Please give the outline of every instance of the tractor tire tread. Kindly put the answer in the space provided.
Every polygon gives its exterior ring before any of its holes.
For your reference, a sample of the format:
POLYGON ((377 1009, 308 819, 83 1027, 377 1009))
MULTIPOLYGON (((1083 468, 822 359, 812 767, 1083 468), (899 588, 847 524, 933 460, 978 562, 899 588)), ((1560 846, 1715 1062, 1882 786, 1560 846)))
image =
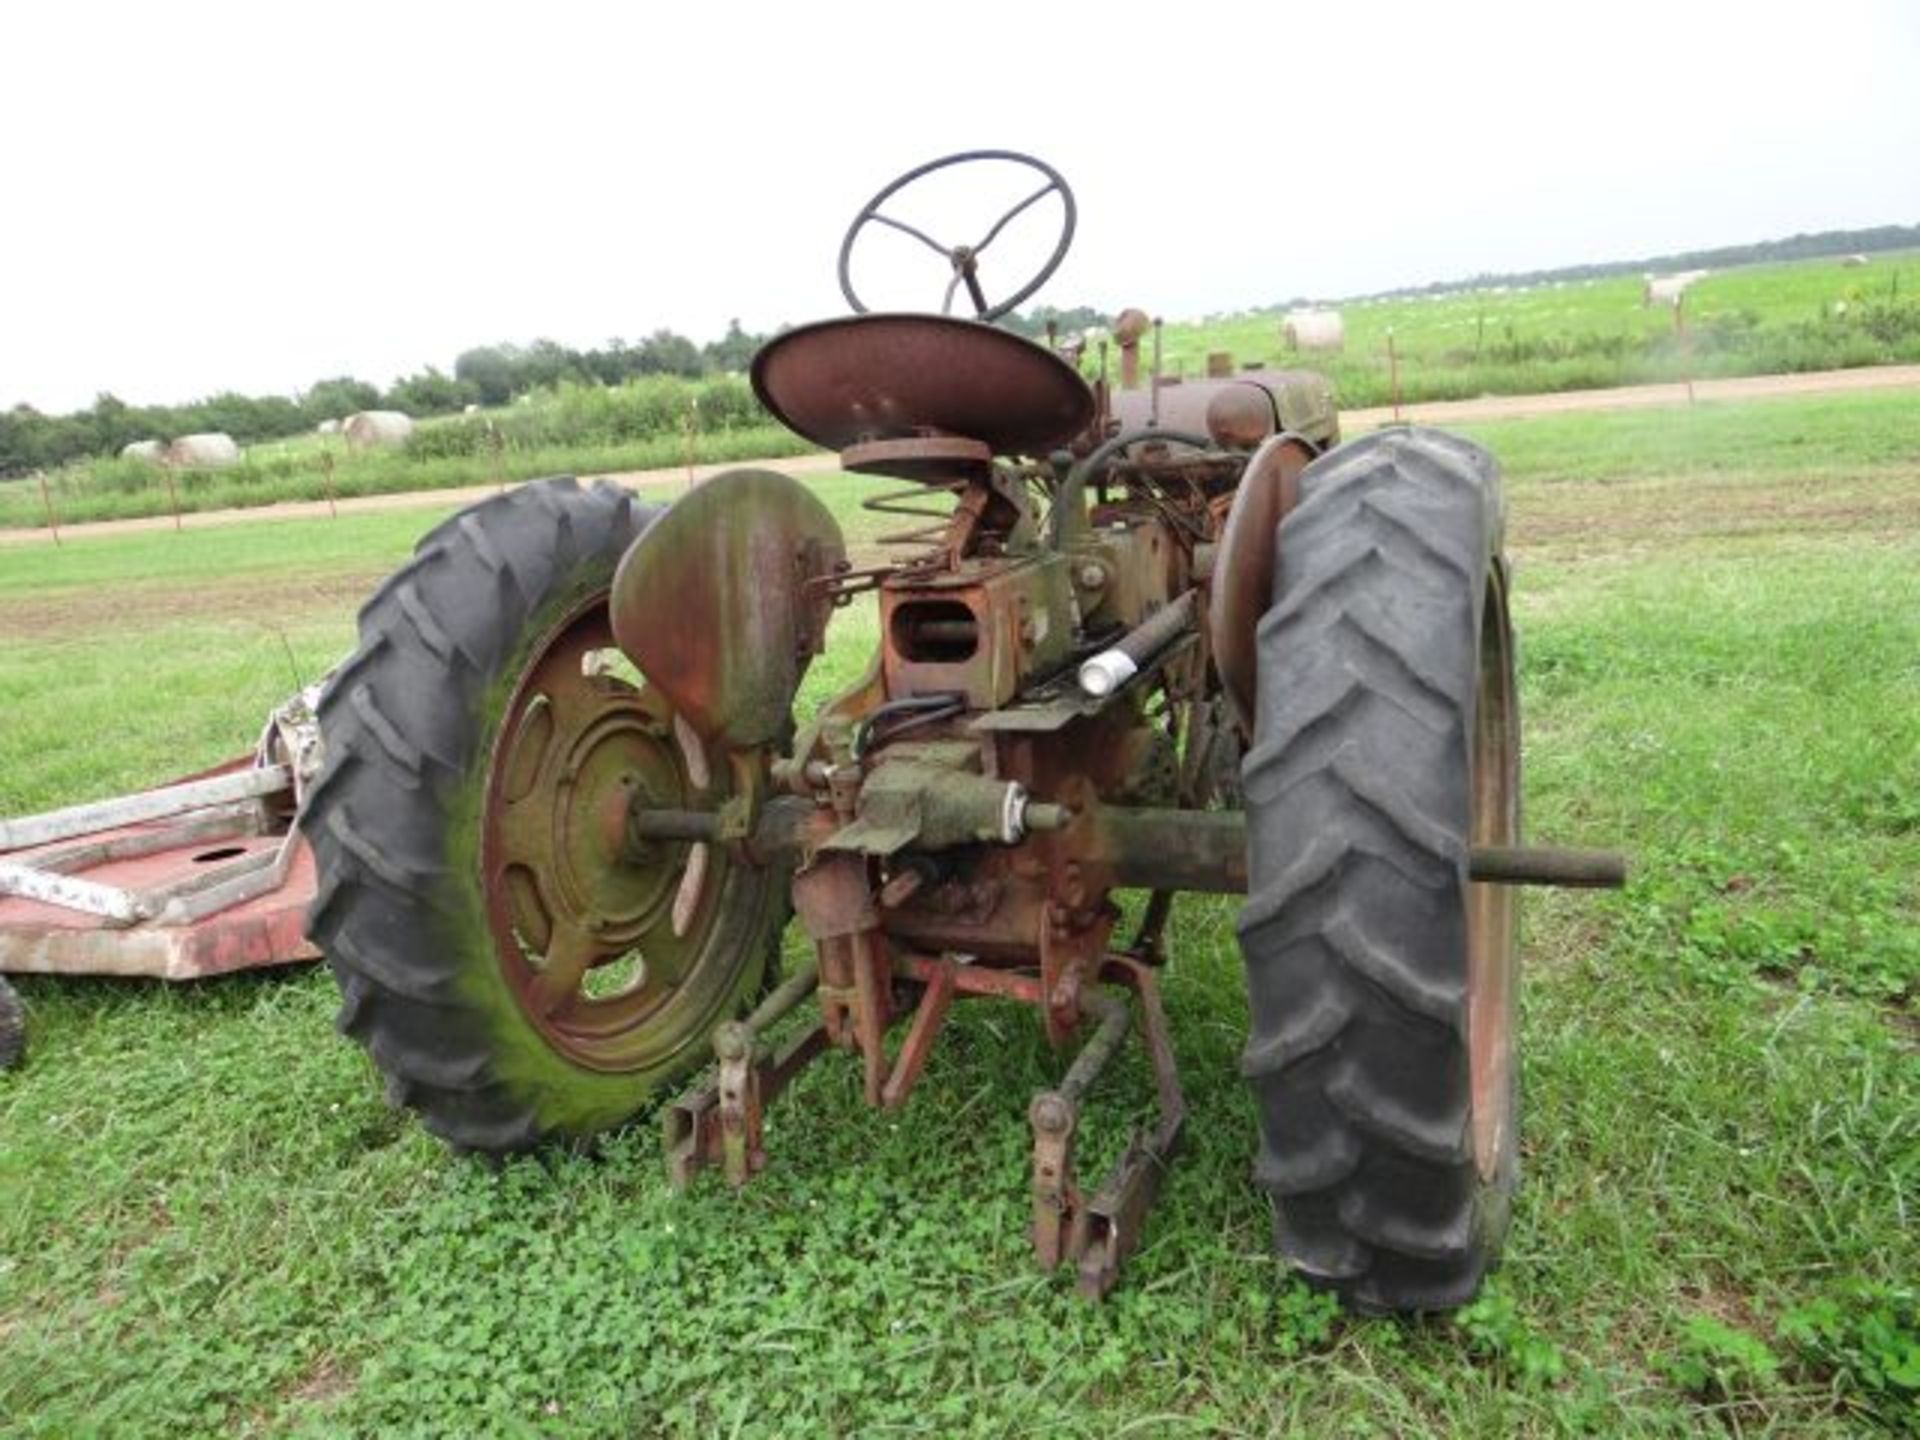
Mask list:
POLYGON ((360 646, 329 682, 318 707, 328 749, 324 770, 308 794, 299 822, 314 848, 318 872, 308 931, 335 975, 343 997, 337 1026, 364 1046, 385 1079, 388 1099, 418 1111, 428 1129, 457 1147, 492 1152, 527 1150, 547 1138, 529 1102, 495 1074, 488 1043, 459 994, 457 967, 445 954, 443 882, 449 874, 443 840, 457 822, 450 808, 458 781, 476 760, 466 724, 438 721, 476 702, 505 657, 496 619, 504 611, 529 611, 588 559, 608 568, 657 512, 618 488, 559 479, 531 482, 482 503, 438 526, 419 542, 412 560, 375 591, 360 610, 360 646), (476 601, 476 593, 500 587, 498 601, 476 601))
POLYGON ((1472 798, 1469 775, 1482 593, 1502 535, 1498 476, 1485 452, 1447 435, 1415 428, 1368 435, 1317 460, 1301 476, 1299 502, 1278 528, 1275 600, 1259 624, 1258 721, 1242 774, 1249 821, 1250 894, 1239 921, 1251 1010, 1251 1036, 1241 1062, 1258 1104, 1261 1138, 1253 1176, 1274 1200, 1276 1244, 1307 1277, 1361 1311, 1444 1309, 1470 1300, 1498 1246, 1473 1156, 1466 1029, 1465 909, 1472 798))

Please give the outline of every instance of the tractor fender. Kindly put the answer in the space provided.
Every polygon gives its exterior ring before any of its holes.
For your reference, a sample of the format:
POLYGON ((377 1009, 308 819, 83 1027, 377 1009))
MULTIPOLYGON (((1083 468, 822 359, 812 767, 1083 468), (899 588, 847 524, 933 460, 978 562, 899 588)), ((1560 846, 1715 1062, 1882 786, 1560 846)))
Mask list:
POLYGON ((1270 437, 1258 448, 1242 475, 1218 543, 1209 580, 1208 620, 1210 647, 1228 700, 1243 737, 1252 735, 1256 684, 1257 624, 1272 602, 1275 579, 1275 536, 1280 523, 1297 499, 1299 475, 1319 451, 1310 441, 1291 431, 1270 437))
POLYGON ((845 543, 826 505, 801 483, 779 472, 741 468, 718 475, 682 496, 636 538, 619 563, 611 591, 612 633, 623 651, 703 739, 719 739, 729 748, 751 748, 787 739, 792 701, 812 657, 821 652, 832 600, 822 584, 845 564, 845 543))

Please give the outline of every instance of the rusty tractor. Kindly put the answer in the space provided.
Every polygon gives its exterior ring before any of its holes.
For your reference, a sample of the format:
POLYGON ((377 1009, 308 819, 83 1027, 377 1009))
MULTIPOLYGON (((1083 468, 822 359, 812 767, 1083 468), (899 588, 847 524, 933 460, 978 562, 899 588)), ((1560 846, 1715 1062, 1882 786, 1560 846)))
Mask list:
POLYGON ((662 1112, 672 1181, 713 1170, 740 1186, 769 1164, 765 1108, 815 1058, 844 1051, 876 1108, 906 1105, 956 1002, 986 996, 1028 1006, 1071 1063, 1032 1103, 1032 1249, 1095 1298, 1113 1286, 1181 1140, 1186 1112, 1158 981, 1177 892, 1245 893, 1239 928, 1252 1021, 1242 1064, 1260 1120, 1253 1180, 1272 1196, 1278 1248, 1301 1272, 1361 1309, 1431 1310, 1465 1303, 1498 1253, 1515 1178, 1515 884, 1618 884, 1618 858, 1521 844, 1519 732, 1498 469, 1476 445, 1432 430, 1399 427, 1341 444, 1328 385, 1312 374, 1254 370, 1184 381, 1138 371, 1145 316, 1123 316, 1119 384, 994 325, 1056 269, 1072 238, 1075 203, 1061 175, 1029 157, 994 150, 944 158, 895 180, 860 211, 840 252, 840 284, 854 313, 788 331, 760 350, 751 379, 767 410, 857 474, 898 480, 869 504, 901 520, 880 555, 851 553, 829 508, 798 480, 757 468, 722 473, 664 507, 566 479, 525 485, 434 529, 360 612, 359 643, 318 704, 324 762, 300 816, 318 871, 308 930, 342 989, 341 1028, 367 1048, 393 1099, 454 1145, 497 1153, 595 1134, 657 1106, 684 1075, 712 1067, 662 1112), (923 175, 969 161, 1028 168, 1032 190, 972 246, 946 247, 881 208, 923 175), (1131 1036, 1145 1043, 1158 1114, 1096 1186, 1077 1173, 1074 1144, 1091 1085, 1131 1036), (853 286, 855 244, 872 225, 901 230, 942 257, 943 313, 870 313, 853 286), (881 640, 862 676, 796 727, 794 700, 837 610, 875 603, 881 640), (1053 213, 1062 231, 1039 276, 992 302, 981 267, 1005 225, 1053 213), (812 941, 812 959, 781 975, 778 948, 792 914, 812 941), (1146 891, 1129 927, 1113 897, 1146 891))

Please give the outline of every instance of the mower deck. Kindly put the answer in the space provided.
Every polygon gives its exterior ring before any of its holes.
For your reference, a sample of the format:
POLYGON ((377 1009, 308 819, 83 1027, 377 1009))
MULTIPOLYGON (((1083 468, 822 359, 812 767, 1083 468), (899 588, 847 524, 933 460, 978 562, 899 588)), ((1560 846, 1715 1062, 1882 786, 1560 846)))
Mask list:
MULTIPOLYGON (((60 839, 0 854, 0 972, 52 975, 130 975, 179 981, 318 958, 302 931, 307 905, 313 898, 313 856, 298 833, 272 823, 254 797, 224 799, 125 825, 112 822, 154 807, 154 797, 199 791, 220 797, 273 780, 245 755, 189 782, 75 810, 60 839)), ((31 816, 14 824, 29 834, 31 824, 57 816, 31 816)))
MULTIPOLYGON (((271 863, 284 843, 291 848, 276 886, 213 914, 172 922, 157 917, 128 924, 17 895, 0 897, 0 973, 110 975, 179 981, 316 959, 319 952, 304 939, 304 920, 315 886, 312 855, 298 837, 243 835, 182 840, 177 827, 143 825, 103 832, 97 841, 163 842, 166 847, 129 859, 110 860, 72 873, 74 878, 134 894, 176 889, 203 880, 210 864, 256 858, 271 863)), ((28 852, 7 859, 30 865, 42 855, 28 852)))
POLYGON ((297 699, 275 713, 259 750, 163 787, 64 809, 0 821, 0 973, 113 975, 180 981, 319 958, 303 931, 316 883, 313 856, 293 824, 307 737, 304 701, 297 699))

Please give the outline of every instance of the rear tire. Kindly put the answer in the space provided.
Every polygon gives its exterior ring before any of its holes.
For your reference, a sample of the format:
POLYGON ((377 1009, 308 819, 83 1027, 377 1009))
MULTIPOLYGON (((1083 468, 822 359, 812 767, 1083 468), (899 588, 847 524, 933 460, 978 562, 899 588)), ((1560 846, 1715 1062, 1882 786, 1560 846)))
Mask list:
POLYGON ((1261 1141, 1254 1177, 1274 1201, 1276 1246, 1308 1278, 1362 1311, 1441 1311, 1471 1301, 1503 1243, 1517 1169, 1513 1043, 1514 921, 1511 890, 1468 881, 1472 845, 1518 843, 1518 743, 1497 466, 1483 449, 1435 430, 1388 429, 1340 448, 1303 472, 1298 503, 1279 526, 1274 602, 1259 624, 1256 736, 1242 771, 1249 824, 1249 900, 1239 921, 1253 1029, 1243 1062, 1259 1108, 1261 1141))
MULTIPOLYGON (((338 1028, 363 1044, 384 1076, 389 1100, 416 1109, 430 1130, 462 1148, 514 1152, 549 1139, 581 1138, 629 1120, 666 1085, 707 1058, 711 1031, 757 992, 786 920, 786 875, 735 864, 720 851, 700 856, 692 903, 683 904, 692 851, 657 848, 651 870, 621 857, 606 819, 635 784, 696 804, 672 758, 692 744, 639 686, 601 668, 613 645, 604 601, 618 559, 660 511, 609 485, 584 490, 570 479, 533 482, 471 508, 436 528, 361 610, 359 649, 332 677, 318 709, 327 763, 300 816, 319 871, 308 931, 325 955, 343 994, 338 1028)), ((721 798, 754 781, 753 761, 715 755, 696 788, 721 798)))
POLYGON ((26 1049, 26 1018, 24 1008, 16 992, 4 978, 0 976, 0 1071, 11 1069, 23 1061, 26 1049))

